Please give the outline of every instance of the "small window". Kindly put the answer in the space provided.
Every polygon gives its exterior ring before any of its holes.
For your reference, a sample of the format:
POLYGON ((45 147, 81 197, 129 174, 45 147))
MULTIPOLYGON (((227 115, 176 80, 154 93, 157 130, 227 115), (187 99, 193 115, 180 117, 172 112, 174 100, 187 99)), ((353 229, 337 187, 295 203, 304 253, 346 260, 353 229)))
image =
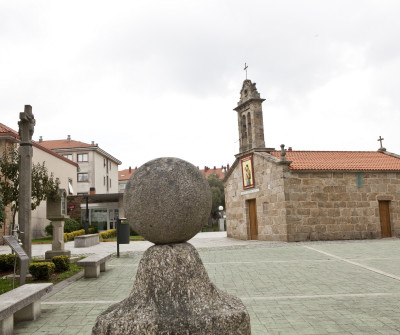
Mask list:
POLYGON ((119 187, 120 190, 125 190, 126 186, 126 184, 120 184, 119 187))
POLYGON ((88 173, 78 173, 78 182, 88 182, 88 173))
POLYGON ((110 189, 111 187, 111 177, 110 179, 110 189))
POLYGON ((78 154, 77 157, 77 161, 80 162, 88 162, 88 154, 86 153, 82 153, 84 154, 78 154))
POLYGON ((104 168, 106 165, 106 159, 104 157, 104 168))
POLYGON ((363 174, 364 173, 361 172, 357 173, 356 181, 357 187, 362 187, 363 185, 363 174))
POLYGON ((73 158, 72 154, 63 154, 63 158, 64 157, 70 160, 73 160, 73 158))
POLYGON ((103 181, 104 187, 106 184, 106 177, 104 176, 103 181))

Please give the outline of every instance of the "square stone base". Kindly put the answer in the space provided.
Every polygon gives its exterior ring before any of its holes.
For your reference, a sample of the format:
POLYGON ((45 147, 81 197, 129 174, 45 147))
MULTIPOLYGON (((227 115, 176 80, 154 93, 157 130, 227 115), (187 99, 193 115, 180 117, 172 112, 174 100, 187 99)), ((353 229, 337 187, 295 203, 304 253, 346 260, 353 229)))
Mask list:
POLYGON ((84 274, 85 278, 98 278, 100 274, 100 265, 97 265, 93 266, 85 266, 84 270, 84 274))
POLYGON ((46 260, 50 260, 55 256, 66 256, 70 257, 71 255, 71 251, 69 250, 50 250, 45 252, 45 258, 46 260))
POLYGON ((14 313, 14 320, 17 321, 24 321, 35 320, 40 316, 41 312, 41 303, 40 299, 36 301, 35 301, 27 306, 18 311, 14 313))

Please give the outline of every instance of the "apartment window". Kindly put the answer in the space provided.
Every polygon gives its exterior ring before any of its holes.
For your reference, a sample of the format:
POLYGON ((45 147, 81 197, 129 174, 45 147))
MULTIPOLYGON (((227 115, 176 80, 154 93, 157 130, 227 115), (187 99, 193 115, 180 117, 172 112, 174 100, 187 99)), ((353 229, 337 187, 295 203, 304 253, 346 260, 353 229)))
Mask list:
POLYGON ((78 173, 78 182, 88 182, 88 173, 78 173))
POLYGON ((104 175, 104 187, 106 184, 106 177, 104 175))
POLYGON ((111 187, 111 177, 110 179, 110 189, 111 187))
POLYGON ((73 158, 72 154, 63 154, 63 158, 64 157, 70 160, 73 160, 73 158))
POLYGON ((104 157, 104 168, 106 165, 106 159, 104 157))
POLYGON ((84 154, 78 154, 77 157, 77 161, 80 162, 88 162, 88 154, 86 153, 82 153, 84 154))
POLYGON ((119 187, 120 190, 125 190, 126 186, 126 184, 120 184, 119 187))

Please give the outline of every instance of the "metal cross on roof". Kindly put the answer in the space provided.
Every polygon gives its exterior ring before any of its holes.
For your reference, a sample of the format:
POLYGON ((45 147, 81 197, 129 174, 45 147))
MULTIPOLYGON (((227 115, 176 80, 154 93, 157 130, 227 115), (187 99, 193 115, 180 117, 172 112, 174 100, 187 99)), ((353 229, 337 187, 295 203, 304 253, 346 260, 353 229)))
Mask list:
POLYGON ((246 81, 247 79, 247 69, 248 67, 246 63, 245 64, 244 70, 246 71, 246 81))
POLYGON ((380 142, 380 148, 382 149, 383 148, 382 143, 382 142, 384 139, 384 137, 383 139, 380 135, 379 138, 380 139, 376 140, 380 142))

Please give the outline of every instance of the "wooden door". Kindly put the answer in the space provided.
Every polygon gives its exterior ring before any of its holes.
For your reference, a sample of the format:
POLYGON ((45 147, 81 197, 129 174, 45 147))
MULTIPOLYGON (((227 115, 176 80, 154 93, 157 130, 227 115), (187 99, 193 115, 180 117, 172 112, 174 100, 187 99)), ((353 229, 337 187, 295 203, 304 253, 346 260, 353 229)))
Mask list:
POLYGON ((379 210, 381 229, 381 237, 383 238, 392 236, 391 231, 390 216, 389 205, 390 201, 379 201, 379 210))
POLYGON ((258 240, 258 227, 257 218, 256 203, 256 199, 250 199, 252 200, 248 200, 249 215, 250 225, 250 239, 253 240, 258 240))

